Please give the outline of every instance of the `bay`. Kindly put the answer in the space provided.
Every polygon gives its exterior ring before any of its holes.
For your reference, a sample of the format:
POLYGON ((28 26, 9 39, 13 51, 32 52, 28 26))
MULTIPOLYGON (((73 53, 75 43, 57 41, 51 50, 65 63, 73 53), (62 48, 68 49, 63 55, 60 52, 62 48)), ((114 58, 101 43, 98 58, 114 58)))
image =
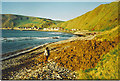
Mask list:
POLYGON ((2 54, 9 53, 7 52, 12 52, 23 49, 31 47, 33 47, 47 43, 50 43, 59 41, 69 39, 69 38, 74 36, 73 34, 60 32, 56 32, 42 31, 27 31, 11 30, 2 30, 2 35, 1 39, 2 45, 2 54))

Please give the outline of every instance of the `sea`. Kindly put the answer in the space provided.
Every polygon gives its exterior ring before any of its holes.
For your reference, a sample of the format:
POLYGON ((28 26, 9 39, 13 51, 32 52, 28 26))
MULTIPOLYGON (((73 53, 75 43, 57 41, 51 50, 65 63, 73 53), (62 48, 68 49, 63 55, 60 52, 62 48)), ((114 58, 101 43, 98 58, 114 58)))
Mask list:
POLYGON ((30 48, 30 47, 32 48, 37 46, 40 45, 44 44, 49 43, 55 42, 68 39, 71 37, 76 36, 70 33, 57 32, 41 31, 28 31, 12 30, 1 30, 2 34, 1 38, 0 39, 2 46, 2 54, 3 54, 16 51, 19 50, 25 49, 26 48, 30 48))

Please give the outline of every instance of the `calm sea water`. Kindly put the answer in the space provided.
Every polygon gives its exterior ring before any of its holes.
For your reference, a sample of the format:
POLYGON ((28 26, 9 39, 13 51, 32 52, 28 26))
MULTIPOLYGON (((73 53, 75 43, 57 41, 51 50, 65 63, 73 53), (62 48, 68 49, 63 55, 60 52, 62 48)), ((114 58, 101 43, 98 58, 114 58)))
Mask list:
POLYGON ((67 39, 73 36, 74 36, 74 35, 67 33, 55 32, 51 32, 35 31, 27 31, 11 30, 2 30, 2 35, 1 39, 2 43, 2 54, 15 51, 18 50, 20 50, 26 48, 33 47, 47 43, 55 42, 67 39), (53 37, 58 37, 58 39, 53 39, 53 37))

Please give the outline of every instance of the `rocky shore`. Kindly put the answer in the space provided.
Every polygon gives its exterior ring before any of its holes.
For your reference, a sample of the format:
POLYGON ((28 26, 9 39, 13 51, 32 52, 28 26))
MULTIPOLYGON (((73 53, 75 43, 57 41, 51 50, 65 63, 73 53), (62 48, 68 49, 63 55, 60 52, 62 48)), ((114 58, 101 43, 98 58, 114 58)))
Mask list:
MULTIPOLYGON (((109 52, 111 50, 117 46, 118 42, 117 37, 113 40, 108 40, 98 41, 94 39, 96 35, 88 35, 90 36, 82 37, 73 37, 69 39, 57 42, 46 44, 42 46, 33 48, 35 49, 30 49, 33 51, 26 52, 22 54, 18 55, 13 58, 2 60, 2 79, 5 80, 42 80, 51 79, 49 80, 56 79, 78 79, 78 75, 80 75, 78 72, 81 70, 86 72, 87 71, 90 69, 95 68, 100 61, 101 61, 103 56, 109 52), (48 59, 48 63, 46 64, 44 64, 44 56, 43 54, 46 47, 48 47, 50 51, 50 55, 48 59)), ((83 71, 82 74, 83 75, 84 75, 83 71)), ((82 77, 81 75, 80 77, 82 77)))
POLYGON ((14 79, 15 80, 40 80, 38 79, 47 80, 55 79, 53 80, 58 79, 75 79, 76 75, 75 72, 69 70, 63 67, 58 66, 57 63, 53 62, 49 62, 46 64, 38 63, 32 67, 32 66, 28 68, 29 67, 26 67, 22 69, 21 69, 17 72, 12 72, 11 75, 13 75, 8 78, 12 80, 14 79))
MULTIPOLYGON (((20 79, 76 79, 76 75, 75 72, 67 68, 60 66, 53 60, 54 61, 50 61, 53 59, 49 59, 49 62, 45 65, 43 61, 44 61, 44 55, 43 57, 44 50, 46 46, 50 48, 49 49, 51 53, 56 51, 57 54, 58 50, 60 51, 62 51, 62 49, 66 48, 67 46, 67 45, 63 47, 61 47, 61 50, 57 47, 54 45, 59 44, 63 44, 64 46, 64 43, 70 42, 78 40, 90 40, 94 38, 96 36, 89 36, 87 37, 74 37, 67 40, 65 40, 57 42, 44 45, 42 47, 34 48, 34 50, 17 56, 13 58, 7 59, 2 61, 2 79, 5 80, 13 79, 11 80, 18 79, 16 80, 20 79), (59 75, 59 78, 58 77, 59 75)), ((53 58, 55 58, 54 56, 53 58)))

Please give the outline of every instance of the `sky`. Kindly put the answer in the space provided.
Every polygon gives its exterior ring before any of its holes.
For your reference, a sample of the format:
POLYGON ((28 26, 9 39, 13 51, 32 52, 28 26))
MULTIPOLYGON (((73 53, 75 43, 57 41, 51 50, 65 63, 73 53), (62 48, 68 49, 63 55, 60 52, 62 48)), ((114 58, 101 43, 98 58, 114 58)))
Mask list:
POLYGON ((0 0, 3 2, 112 2, 117 0, 0 0))
POLYGON ((4 1, 6 0, 2 1, 2 14, 15 14, 20 15, 31 16, 45 18, 49 18, 55 20, 59 20, 66 21, 77 17, 81 15, 86 13, 87 12, 92 10, 101 4, 105 4, 109 2, 29 2, 31 1, 27 2, 19 2, 19 0, 16 2, 13 1, 12 3, 12 0, 6 1, 8 0, 4 1))

